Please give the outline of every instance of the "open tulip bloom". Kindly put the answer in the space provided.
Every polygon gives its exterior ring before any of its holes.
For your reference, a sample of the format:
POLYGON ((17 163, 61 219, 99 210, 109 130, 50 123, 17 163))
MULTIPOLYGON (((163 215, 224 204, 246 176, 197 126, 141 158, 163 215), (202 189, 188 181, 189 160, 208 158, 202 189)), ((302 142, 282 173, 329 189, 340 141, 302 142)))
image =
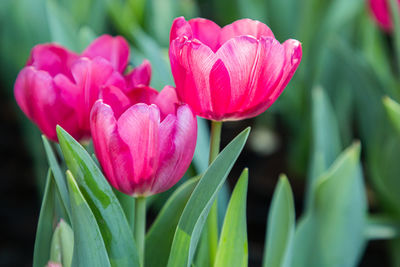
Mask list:
POLYGON ((210 20, 198 18, 187 21, 182 17, 174 19, 170 35, 170 47, 169 54, 178 97, 181 101, 189 104, 197 115, 207 119, 218 121, 240 120, 253 117, 263 112, 272 105, 282 92, 290 80, 300 63, 302 55, 301 43, 296 40, 291 39, 281 44, 275 38, 269 27, 258 21, 247 19, 239 20, 222 28, 210 20))

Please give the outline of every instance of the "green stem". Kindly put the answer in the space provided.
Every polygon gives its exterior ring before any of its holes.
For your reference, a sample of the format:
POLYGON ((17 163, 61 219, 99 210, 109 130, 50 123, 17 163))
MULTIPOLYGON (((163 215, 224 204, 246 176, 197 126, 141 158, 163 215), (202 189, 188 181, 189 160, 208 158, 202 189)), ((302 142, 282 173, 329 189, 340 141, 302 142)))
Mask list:
POLYGON ((395 47, 396 59, 396 70, 399 75, 400 71, 400 22, 399 5, 397 0, 387 0, 388 5, 389 4, 391 15, 393 26, 394 43, 395 47))
MULTIPOLYGON (((218 218, 217 197, 212 206, 208 217, 207 222, 209 249, 210 264, 213 265, 215 258, 217 250, 218 242, 218 218)), ((221 131, 222 127, 222 122, 212 121, 211 124, 210 150, 209 159, 209 166, 213 162, 218 155, 219 154, 220 146, 221 131)))
POLYGON ((134 230, 135 239, 138 250, 141 266, 144 266, 144 256, 145 242, 146 220, 146 198, 144 197, 137 197, 136 199, 135 216, 135 221, 134 230))

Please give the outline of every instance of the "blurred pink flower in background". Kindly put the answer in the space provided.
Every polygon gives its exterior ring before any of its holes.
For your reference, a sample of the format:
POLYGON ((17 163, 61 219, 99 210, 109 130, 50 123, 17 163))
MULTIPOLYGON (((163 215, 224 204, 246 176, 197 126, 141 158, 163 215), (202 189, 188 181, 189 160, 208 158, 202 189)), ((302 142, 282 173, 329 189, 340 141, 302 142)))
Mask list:
MULTIPOLYGON (((378 24, 381 28, 388 32, 392 31, 393 25, 390 12, 389 4, 388 0, 369 0, 369 7, 374 19, 378 24)), ((400 0, 397 0, 397 3, 400 3, 400 0)), ((400 12, 400 7, 399 10, 400 12)))
POLYGON ((129 57, 129 46, 125 39, 119 36, 115 37, 104 35, 96 39, 79 55, 57 44, 41 44, 34 47, 25 67, 19 73, 14 86, 14 92, 17 103, 28 118, 32 120, 46 136, 57 142, 56 127, 57 123, 78 140, 90 137, 90 125, 89 121, 90 111, 94 103, 100 96, 103 88, 110 86, 115 86, 121 90, 128 91, 133 88, 150 85, 151 67, 149 61, 144 61, 139 67, 134 69, 124 77, 123 73, 128 63, 129 57))
POLYGON ((290 80, 300 63, 302 55, 302 49, 299 41, 291 39, 281 44, 277 41, 269 27, 258 21, 247 19, 239 20, 222 28, 210 20, 198 18, 187 21, 182 17, 174 19, 170 34, 170 48, 169 52, 172 71, 176 85, 177 95, 181 101, 190 105, 196 114, 204 118, 218 121, 237 120, 254 117, 263 112, 278 98, 290 80))
POLYGON ((156 102, 159 105, 141 103, 131 106, 126 110, 120 110, 121 104, 114 98, 115 108, 112 103, 107 105, 104 100, 98 100, 93 107, 91 114, 91 126, 93 142, 97 157, 110 184, 118 190, 126 194, 136 196, 147 196, 165 191, 171 187, 180 180, 189 166, 193 156, 197 137, 197 121, 189 106, 185 105, 177 106, 173 99, 168 97, 174 90, 167 86, 158 96, 164 93, 167 97, 158 97, 153 95, 153 91, 146 89, 140 93, 142 98, 156 102))

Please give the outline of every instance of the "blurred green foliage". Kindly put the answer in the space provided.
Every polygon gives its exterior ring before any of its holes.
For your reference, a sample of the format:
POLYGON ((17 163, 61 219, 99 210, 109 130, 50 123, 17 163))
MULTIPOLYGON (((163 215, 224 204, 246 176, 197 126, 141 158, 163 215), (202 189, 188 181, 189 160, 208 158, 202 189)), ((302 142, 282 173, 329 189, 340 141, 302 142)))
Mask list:
MULTIPOLYGON (((282 171, 298 174, 308 179, 306 214, 314 213, 310 210, 317 193, 318 177, 335 176, 328 170, 343 148, 351 144, 354 139, 359 139, 362 147, 361 158, 367 186, 374 197, 369 199, 369 207, 380 212, 399 226, 400 220, 400 139, 397 131, 399 119, 394 114, 398 108, 394 105, 383 107, 382 97, 388 96, 395 102, 400 100, 400 84, 396 56, 397 46, 394 36, 383 32, 373 23, 365 0, 218 0, 68 0, 1 0, 0 5, 0 76, 2 95, 13 98, 12 88, 17 74, 28 58, 30 49, 37 43, 57 42, 79 52, 97 36, 104 33, 121 34, 129 40, 132 46, 132 64, 137 65, 144 58, 149 58, 153 67, 152 86, 159 90, 166 84, 173 84, 167 53, 170 24, 175 17, 183 15, 188 19, 199 15, 211 19, 222 26, 240 18, 247 17, 260 20, 270 26, 278 40, 282 42, 289 38, 301 40, 303 48, 303 59, 297 72, 280 99, 267 113, 258 117, 256 125, 280 132, 275 120, 269 117, 278 115, 284 126, 288 139, 289 153, 287 157, 291 169, 282 171)), ((47 165, 39 139, 40 132, 18 111, 22 131, 36 168, 36 175, 41 183, 40 188, 44 188, 44 181, 47 165)), ((208 148, 202 144, 196 151, 195 165, 197 170, 204 170, 205 164, 200 158, 207 158, 208 148)), ((399 256, 400 250, 397 239, 390 250, 394 258, 393 265, 400 264, 399 256)), ((199 138, 201 144, 208 143, 206 124, 202 120, 199 138)), ((343 191, 339 186, 346 186, 344 182, 332 182, 329 186, 338 194, 343 191)), ((358 181, 355 190, 363 189, 363 182, 358 181)), ((364 208, 362 203, 357 206, 358 212, 364 208)))

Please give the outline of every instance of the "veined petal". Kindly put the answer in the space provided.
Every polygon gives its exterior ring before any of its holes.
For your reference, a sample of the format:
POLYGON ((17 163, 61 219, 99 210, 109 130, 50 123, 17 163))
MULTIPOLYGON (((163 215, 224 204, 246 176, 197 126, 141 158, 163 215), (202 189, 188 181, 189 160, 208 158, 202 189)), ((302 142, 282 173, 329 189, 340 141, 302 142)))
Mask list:
POLYGON ((112 107, 112 109, 114 112, 116 118, 119 118, 122 113, 128 108, 130 107, 132 103, 131 103, 130 99, 126 96, 122 90, 115 86, 111 85, 109 86, 103 87, 100 92, 100 99, 102 99, 104 103, 112 107))
POLYGON ((194 36, 193 35, 190 24, 187 22, 183 16, 175 18, 172 24, 170 32, 170 43, 174 40, 179 37, 185 36, 189 39, 190 39, 194 36))
POLYGON ((129 57, 129 45, 123 37, 119 36, 113 37, 109 35, 102 35, 93 41, 85 50, 82 54, 82 56, 87 57, 92 59, 99 56, 102 57, 110 62, 114 68, 116 70, 122 73, 126 67, 128 63, 129 57))
POLYGON ((219 45, 221 46, 230 39, 239 36, 248 35, 258 39, 262 37, 269 37, 274 38, 273 33, 268 26, 261 22, 256 20, 246 19, 242 19, 234 22, 222 28, 220 34, 219 45))
POLYGON ((202 18, 196 18, 194 19, 188 20, 193 34, 193 38, 197 39, 207 46, 213 51, 217 51, 220 45, 219 44, 219 40, 218 36, 220 35, 221 29, 217 24, 210 20, 202 18))
POLYGON ((182 40, 176 39, 171 44, 170 54, 172 71, 176 84, 177 95, 181 101, 190 105, 197 114, 206 111, 211 111, 212 109, 210 86, 209 79, 211 70, 218 58, 209 47, 196 40, 182 40))
POLYGON ((195 117, 188 105, 182 105, 177 110, 176 116, 171 114, 168 115, 160 125, 159 144, 160 153, 159 166, 156 176, 157 177, 151 189, 152 193, 159 193, 167 190, 180 180, 189 166, 193 157, 197 136, 197 122, 195 117))
POLYGON ((129 182, 133 176, 133 171, 131 154, 129 148, 122 140, 119 136, 117 122, 112 109, 109 105, 104 104, 102 100, 97 100, 93 107, 90 120, 93 143, 96 155, 101 165, 107 179, 113 187, 127 194, 132 194, 133 190, 131 183, 129 182))
POLYGON ((135 68, 125 76, 125 79, 127 84, 127 88, 129 89, 136 88, 142 86, 148 86, 150 85, 151 73, 152 72, 151 65, 149 61, 145 59, 146 60, 143 60, 142 64, 138 66, 135 68))
POLYGON ((178 99, 176 92, 174 87, 170 86, 165 86, 161 92, 157 94, 157 95, 153 103, 157 105, 159 107, 161 115, 161 120, 162 120, 169 114, 176 114, 176 109, 179 102, 178 99))
POLYGON ((26 65, 29 66, 33 66, 39 70, 43 70, 49 73, 53 77, 60 73, 65 75, 70 78, 72 77, 70 69, 73 63, 78 57, 77 53, 72 52, 65 48, 56 44, 40 44, 35 46, 32 50, 29 58, 26 65))
POLYGON ((160 116, 159 109, 154 105, 148 105, 140 103, 131 107, 122 114, 117 121, 120 138, 128 145, 133 161, 134 159, 133 180, 130 181, 138 185, 135 191, 138 194, 146 194, 149 190, 154 178, 158 164, 159 150, 159 135, 158 126, 160 122, 160 116))

